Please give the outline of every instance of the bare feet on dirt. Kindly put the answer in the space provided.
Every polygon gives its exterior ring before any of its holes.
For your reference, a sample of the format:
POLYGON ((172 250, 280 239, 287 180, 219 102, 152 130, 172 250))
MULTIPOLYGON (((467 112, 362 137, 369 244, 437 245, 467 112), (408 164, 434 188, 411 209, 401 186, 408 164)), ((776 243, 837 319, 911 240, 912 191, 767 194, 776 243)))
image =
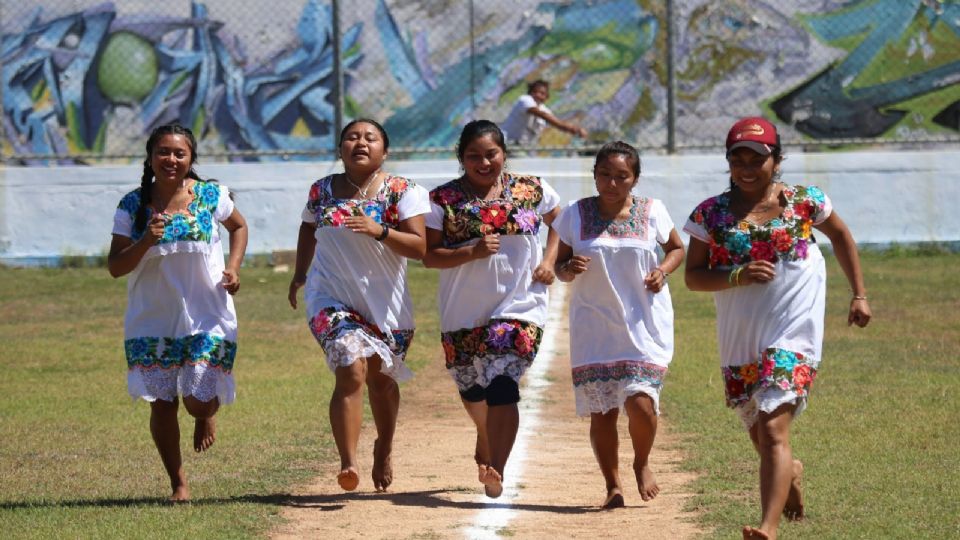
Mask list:
POLYGON ((659 494, 660 490, 653 473, 648 464, 641 465, 636 460, 633 465, 639 492, 643 501, 649 501, 653 499, 659 494))
POLYGON ((484 490, 486 495, 491 498, 498 498, 502 494, 503 488, 501 475, 493 467, 487 466, 480 466, 480 480, 484 485, 484 490))
POLYGON ((608 493, 607 497, 601 506, 602 509, 606 510, 625 507, 625 501, 620 488, 613 488, 608 493))
POLYGON ((337 476, 337 481, 341 488, 346 491, 353 491, 359 486, 359 476, 357 470, 353 467, 349 467, 342 470, 337 476))
POLYGON ((388 449, 381 451, 379 439, 374 441, 374 459, 372 469, 372 478, 376 491, 386 491, 393 481, 393 473, 391 455, 392 452, 388 449))

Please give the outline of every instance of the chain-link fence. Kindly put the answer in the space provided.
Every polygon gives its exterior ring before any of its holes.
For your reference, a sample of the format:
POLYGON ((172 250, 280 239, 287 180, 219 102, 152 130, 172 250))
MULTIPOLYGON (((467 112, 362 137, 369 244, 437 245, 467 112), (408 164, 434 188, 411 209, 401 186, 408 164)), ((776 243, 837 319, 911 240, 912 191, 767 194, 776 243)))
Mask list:
POLYGON ((488 0, 483 2, 440 0, 287 0, 267 2, 248 0, 169 0, 161 5, 147 0, 0 0, 3 124, 1 155, 6 163, 42 163, 141 158, 144 138, 155 125, 175 120, 195 129, 204 159, 259 160, 332 156, 338 128, 351 118, 363 116, 381 120, 391 135, 393 154, 448 157, 463 124, 476 117, 503 122, 534 79, 550 81, 550 98, 546 104, 560 123, 584 127, 589 135, 583 139, 549 125, 529 143, 534 150, 583 152, 612 139, 623 139, 649 151, 670 152, 721 146, 728 126, 739 116, 764 115, 780 126, 785 144, 817 148, 886 144, 906 146, 960 143, 960 0, 670 0, 488 0))

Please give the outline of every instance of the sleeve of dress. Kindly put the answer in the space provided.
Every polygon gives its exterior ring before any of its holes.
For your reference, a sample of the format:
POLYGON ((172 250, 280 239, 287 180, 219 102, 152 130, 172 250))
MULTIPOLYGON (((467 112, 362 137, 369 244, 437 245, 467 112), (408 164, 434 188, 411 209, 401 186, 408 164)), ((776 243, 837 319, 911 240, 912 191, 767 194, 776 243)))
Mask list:
POLYGON ((573 229, 575 225, 574 223, 575 219, 578 215, 578 201, 574 201, 562 209, 560 213, 551 226, 557 233, 560 239, 567 245, 572 247, 574 245, 575 237, 573 229))
POLYGON ((707 201, 697 206, 688 218, 682 230, 694 238, 709 244, 710 239, 709 234, 705 226, 706 218, 706 214, 708 206, 707 201))
POLYGON ((432 201, 429 201, 430 207, 430 212, 425 217, 425 224, 427 228, 442 231, 443 229, 443 222, 444 212, 443 208, 432 201))
POLYGON ((233 200, 230 196, 230 191, 226 186, 222 185, 214 184, 219 190, 219 196, 217 205, 214 216, 216 220, 221 222, 228 219, 235 209, 235 204, 233 200))
POLYGON ((658 199, 654 199, 652 203, 651 212, 655 226, 656 241, 661 244, 665 243, 669 238, 671 231, 676 227, 662 201, 658 199))
POLYGON ((134 217, 126 210, 124 208, 118 207, 115 213, 113 223, 112 234, 132 238, 132 234, 134 217))
POLYGON ((431 213, 431 205, 428 192, 424 187, 417 185, 412 185, 402 196, 398 204, 398 217, 402 221, 415 216, 431 213))
POLYGON ((301 221, 307 223, 313 224, 317 223, 317 220, 314 208, 315 204, 310 204, 318 200, 321 189, 321 181, 317 181, 311 185, 307 200, 301 214, 301 221))
POLYGON ((832 203, 828 196, 819 188, 815 186, 809 186, 807 189, 807 202, 810 206, 810 218, 814 225, 818 225, 827 219, 832 213, 833 208, 832 203))
POLYGON ((549 212, 558 206, 561 203, 559 194, 546 181, 541 179, 541 186, 543 194, 537 208, 537 214, 542 215, 549 212))

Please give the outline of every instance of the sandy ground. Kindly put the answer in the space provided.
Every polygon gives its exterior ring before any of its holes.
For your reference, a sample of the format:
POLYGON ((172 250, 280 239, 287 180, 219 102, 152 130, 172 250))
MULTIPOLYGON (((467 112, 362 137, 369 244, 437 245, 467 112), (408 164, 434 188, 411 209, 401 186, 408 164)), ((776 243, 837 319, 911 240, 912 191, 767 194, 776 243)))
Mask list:
POLYGON ((662 493, 651 502, 641 501, 631 467, 632 456, 625 415, 621 415, 620 434, 621 471, 627 508, 605 511, 598 509, 607 492, 589 443, 589 420, 576 418, 567 352, 566 312, 555 308, 537 365, 523 380, 520 434, 506 472, 505 492, 498 500, 485 497, 476 477, 474 458, 475 429, 461 406, 454 386, 439 360, 420 372, 414 380, 402 386, 402 401, 393 458, 394 482, 387 493, 375 493, 370 476, 374 430, 372 419, 366 419, 361 439, 361 482, 357 492, 342 492, 335 481, 339 460, 324 465, 329 472, 295 491, 282 515, 288 522, 271 535, 274 539, 311 538, 445 539, 504 538, 536 539, 630 537, 674 539, 693 538, 703 532, 694 523, 695 516, 682 508, 691 495, 685 485, 694 477, 677 469, 681 456, 673 449, 669 426, 662 421, 651 459, 662 493), (544 349, 552 349, 554 354, 543 354, 544 349))

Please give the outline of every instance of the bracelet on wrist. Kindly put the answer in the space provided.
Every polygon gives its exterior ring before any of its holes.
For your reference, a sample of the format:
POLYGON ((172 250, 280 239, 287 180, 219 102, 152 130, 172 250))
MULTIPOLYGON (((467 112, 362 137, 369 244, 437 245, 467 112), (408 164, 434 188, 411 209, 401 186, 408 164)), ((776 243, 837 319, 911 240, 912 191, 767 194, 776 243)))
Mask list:
POLYGON ((662 269, 662 268, 658 266, 658 267, 655 268, 655 270, 659 271, 662 275, 665 280, 670 274, 662 269))
POLYGON ((389 233, 389 229, 386 225, 382 224, 381 225, 383 230, 382 231, 379 236, 375 237, 375 240, 379 242, 383 242, 387 237, 389 233))
POLYGON ((867 296, 865 295, 858 295, 854 294, 852 297, 852 301, 859 300, 867 300, 867 296))

